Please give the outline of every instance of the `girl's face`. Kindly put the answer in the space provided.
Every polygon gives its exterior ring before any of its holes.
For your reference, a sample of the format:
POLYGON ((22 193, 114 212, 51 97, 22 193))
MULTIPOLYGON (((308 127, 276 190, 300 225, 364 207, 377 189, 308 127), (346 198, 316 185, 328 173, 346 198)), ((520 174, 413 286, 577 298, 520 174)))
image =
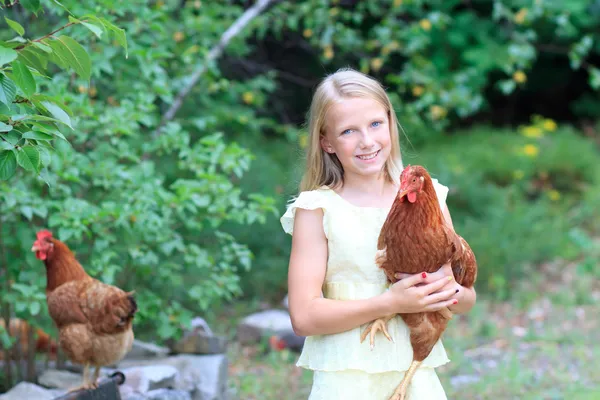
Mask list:
POLYGON ((391 139, 388 115, 384 107, 374 99, 356 97, 344 99, 332 106, 326 115, 325 134, 321 139, 321 145, 323 150, 331 154, 336 154, 342 165, 346 175, 353 174, 362 176, 379 175, 383 168, 391 150, 391 139))

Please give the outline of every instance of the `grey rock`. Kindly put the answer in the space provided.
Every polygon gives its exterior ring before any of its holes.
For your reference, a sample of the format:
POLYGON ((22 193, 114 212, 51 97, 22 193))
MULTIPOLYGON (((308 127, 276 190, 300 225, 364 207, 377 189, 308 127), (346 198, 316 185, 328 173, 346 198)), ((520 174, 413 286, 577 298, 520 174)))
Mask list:
POLYGON ((213 336, 201 331, 196 331, 185 334, 173 347, 174 353, 193 354, 220 354, 226 352, 226 346, 227 342, 226 338, 219 336, 213 336))
POLYGON ((207 322, 201 317, 195 317, 191 322, 191 326, 192 330, 196 331, 200 329, 202 329, 206 334, 210 335, 214 335, 207 322))
MULTIPOLYGON (((227 382, 228 374, 228 360, 226 356, 222 354, 216 355, 196 355, 182 354, 155 360, 124 360, 120 362, 119 367, 125 371, 131 367, 150 365, 154 365, 171 366, 179 371, 178 375, 176 376, 174 389, 185 390, 191 392, 193 400, 222 400, 226 399, 227 382)), ((127 385, 127 380, 124 385, 127 385)))
MULTIPOLYGON (((164 388, 171 388, 175 386, 175 382, 178 374, 178 370, 175 367, 167 365, 148 365, 142 366, 133 367, 122 370, 126 378, 125 383, 120 386, 131 388, 133 393, 140 393, 144 394, 149 391, 164 388)), ((124 388, 123 390, 128 390, 124 388)))
POLYGON ((273 334, 280 335, 294 331, 293 330, 290 317, 288 312, 284 310, 271 309, 249 315, 242 320, 238 326, 237 333, 237 337, 241 344, 246 344, 255 343, 261 340, 261 338, 269 336, 273 334))
POLYGON ((133 344, 132 349, 126 356, 127 359, 138 359, 157 358, 161 358, 167 356, 170 352, 169 348, 161 346, 151 343, 143 342, 135 339, 133 344))
POLYGON ((157 389, 159 390, 154 390, 146 393, 146 399, 151 400, 193 400, 189 392, 181 390, 157 389))
POLYGON ((44 400, 51 400, 55 398, 52 392, 39 386, 32 383, 26 382, 21 382, 15 386, 8 392, 0 396, 0 400, 23 400, 27 399, 44 400))
POLYGON ((289 309, 289 299, 287 294, 282 301, 281 305, 287 309, 289 309))
POLYGON ((40 375, 38 379, 38 383, 43 386, 48 388, 69 389, 81 385, 83 381, 82 375, 77 373, 61 370, 50 369, 45 371, 40 375))

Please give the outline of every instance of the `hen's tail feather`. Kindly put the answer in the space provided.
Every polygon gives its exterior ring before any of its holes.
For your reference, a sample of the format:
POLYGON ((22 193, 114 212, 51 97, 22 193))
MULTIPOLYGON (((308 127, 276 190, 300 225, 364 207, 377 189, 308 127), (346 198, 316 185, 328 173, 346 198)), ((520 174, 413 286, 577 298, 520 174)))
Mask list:
POLYGON ((135 313, 137 312, 138 308, 137 302, 132 294, 128 294, 127 299, 128 300, 130 304, 130 308, 128 316, 128 319, 133 319, 135 313))

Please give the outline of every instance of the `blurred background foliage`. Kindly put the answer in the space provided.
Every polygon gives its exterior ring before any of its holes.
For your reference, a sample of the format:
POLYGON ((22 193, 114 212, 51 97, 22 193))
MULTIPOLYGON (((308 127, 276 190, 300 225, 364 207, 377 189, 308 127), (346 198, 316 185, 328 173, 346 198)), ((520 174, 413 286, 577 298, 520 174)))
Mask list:
POLYGON ((600 2, 579 0, 437 1, 413 0, 316 0, 276 1, 233 39, 220 59, 207 63, 205 57, 224 32, 253 2, 244 0, 187 0, 127 1, 103 0, 25 1, 3 0, 0 40, 0 203, 1 297, 12 314, 51 330, 44 299, 45 276, 42 264, 29 252, 37 229, 47 227, 72 248, 91 275, 137 293, 141 306, 137 335, 161 341, 176 336, 193 315, 214 315, 231 301, 252 300, 277 303, 285 296, 290 240, 278 223, 288 198, 297 193, 306 142, 305 118, 314 86, 327 74, 347 65, 376 77, 387 87, 403 129, 401 141, 404 163, 423 164, 451 190, 448 201, 457 231, 471 243, 481 265, 477 289, 481 295, 500 300, 511 297, 511 284, 538 263, 558 258, 585 259, 589 238, 597 235, 599 190, 598 117, 600 110, 600 2), (173 118, 159 130, 160 121, 180 90, 190 85, 191 76, 200 67, 208 68, 173 118), (37 40, 71 23, 45 40, 37 40), (76 49, 72 60, 64 49, 76 49))

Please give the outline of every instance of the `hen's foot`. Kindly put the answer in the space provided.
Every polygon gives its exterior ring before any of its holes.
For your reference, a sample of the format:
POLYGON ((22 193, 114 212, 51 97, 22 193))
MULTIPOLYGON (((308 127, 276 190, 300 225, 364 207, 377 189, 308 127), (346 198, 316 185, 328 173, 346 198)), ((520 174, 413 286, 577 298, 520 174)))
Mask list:
POLYGON ((386 337, 389 341, 393 342, 393 340, 389 334, 387 330, 387 323, 396 315, 390 315, 381 319, 378 319, 372 322, 366 327, 361 336, 360 341, 362 343, 370 332, 370 347, 372 351, 374 347, 374 343, 375 335, 378 331, 382 331, 382 332, 386 337))
POLYGON ((392 395, 388 400, 407 400, 407 390, 412 379, 418 368, 422 362, 420 361, 412 361, 411 365, 405 374, 403 379, 392 395))
POLYGON ((96 370, 96 374, 94 376, 90 381, 89 372, 90 368, 89 364, 85 364, 83 372, 83 382, 80 386, 69 389, 68 392, 69 393, 85 390, 92 390, 98 388, 97 379, 97 374, 98 370, 96 370))
POLYGON ((94 382, 86 382, 88 383, 83 383, 83 384, 77 387, 72 388, 68 390, 68 394, 69 393, 86 390, 93 390, 98 388, 98 384, 94 382))

